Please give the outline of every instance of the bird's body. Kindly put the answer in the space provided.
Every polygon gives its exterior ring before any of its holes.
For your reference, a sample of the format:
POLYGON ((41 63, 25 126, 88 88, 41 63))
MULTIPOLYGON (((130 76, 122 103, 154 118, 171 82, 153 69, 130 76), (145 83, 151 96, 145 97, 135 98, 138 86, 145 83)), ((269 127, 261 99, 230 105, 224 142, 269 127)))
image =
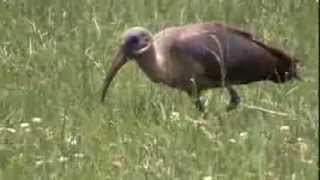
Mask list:
MULTIPOLYGON (((125 62, 126 57, 133 58, 144 72, 153 82, 162 83, 172 87, 177 88, 186 92, 190 95, 199 95, 201 91, 225 85, 229 90, 231 97, 231 103, 238 104, 239 98, 232 85, 245 84, 256 81, 269 80, 276 82, 284 82, 297 76, 297 60, 291 57, 282 51, 269 46, 258 40, 250 34, 232 27, 219 23, 200 23, 188 25, 168 28, 158 33, 152 38, 149 32, 142 28, 131 28, 125 35, 125 41, 120 51, 124 54, 120 66, 113 65, 112 69, 119 69, 125 62), (133 42, 134 40, 139 42, 133 42)), ((114 76, 107 77, 106 88, 114 76)), ((115 74, 114 70, 111 70, 111 74, 115 74)))

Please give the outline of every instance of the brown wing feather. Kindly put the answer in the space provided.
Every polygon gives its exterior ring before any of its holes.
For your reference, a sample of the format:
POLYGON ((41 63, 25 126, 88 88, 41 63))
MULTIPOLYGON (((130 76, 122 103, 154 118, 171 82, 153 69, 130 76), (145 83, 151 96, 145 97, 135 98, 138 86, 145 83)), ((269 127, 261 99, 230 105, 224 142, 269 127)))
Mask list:
POLYGON ((300 78, 297 71, 298 66, 302 62, 295 57, 289 55, 283 51, 279 49, 270 46, 266 44, 251 34, 247 32, 241 30, 230 26, 225 26, 227 29, 233 33, 237 34, 240 36, 244 37, 262 47, 263 48, 278 59, 277 64, 277 68, 276 70, 280 79, 274 79, 275 81, 279 80, 281 81, 285 81, 286 79, 295 78, 300 79, 300 78))
MULTIPOLYGON (((279 76, 283 77, 286 71, 294 75, 296 75, 295 69, 293 65, 296 60, 280 50, 267 45, 249 33, 220 23, 204 23, 202 24, 191 25, 180 28, 179 36, 175 37, 176 41, 172 48, 174 53, 178 54, 191 56, 194 60, 199 62, 205 69, 205 75, 214 80, 217 81, 221 80, 221 74, 219 60, 223 60, 227 73, 226 77, 230 82, 237 83, 246 83, 259 80, 270 79, 275 81, 279 81, 279 76), (275 70, 278 73, 275 75, 275 70), (221 48, 223 52, 221 55, 221 48)), ((280 81, 284 81, 285 78, 280 78, 280 81)))

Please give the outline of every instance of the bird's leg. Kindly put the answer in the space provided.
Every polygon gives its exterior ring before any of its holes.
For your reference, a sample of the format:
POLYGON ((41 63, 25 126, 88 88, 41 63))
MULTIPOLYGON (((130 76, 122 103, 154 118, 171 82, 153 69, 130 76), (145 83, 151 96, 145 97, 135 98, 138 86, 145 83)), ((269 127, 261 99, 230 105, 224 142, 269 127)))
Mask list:
POLYGON ((205 98, 201 96, 201 93, 197 86, 197 84, 194 78, 192 78, 190 79, 191 83, 191 87, 190 91, 188 91, 189 96, 192 97, 194 103, 197 109, 202 113, 206 112, 205 111, 205 98))
POLYGON ((229 93, 230 97, 230 101, 228 106, 227 107, 227 111, 233 110, 233 109, 237 107, 241 100, 240 97, 236 91, 232 86, 228 86, 226 87, 229 93))
POLYGON ((196 107, 200 112, 204 113, 205 111, 205 104, 207 100, 204 96, 196 96, 198 97, 193 97, 195 98, 194 101, 196 107))
POLYGON ((194 89, 191 91, 189 91, 187 92, 190 97, 191 97, 192 101, 195 105, 196 109, 200 111, 200 112, 204 112, 205 110, 205 103, 206 99, 202 96, 201 97, 201 93, 198 91, 194 89))

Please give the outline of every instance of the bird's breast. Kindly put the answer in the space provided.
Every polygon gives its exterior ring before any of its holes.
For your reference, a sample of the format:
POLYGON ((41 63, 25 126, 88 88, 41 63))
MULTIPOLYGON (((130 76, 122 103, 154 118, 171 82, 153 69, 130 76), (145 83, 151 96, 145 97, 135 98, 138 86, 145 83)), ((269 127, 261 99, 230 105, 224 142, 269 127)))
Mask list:
POLYGON ((157 77, 159 81, 172 87, 180 88, 181 89, 185 89, 191 85, 192 85, 194 79, 196 79, 204 73, 204 67, 203 67, 198 63, 189 59, 177 59, 173 57, 166 57, 158 56, 158 64, 160 71, 160 72, 157 77))
POLYGON ((204 67, 195 60, 188 56, 182 57, 175 56, 170 50, 170 45, 165 43, 157 42, 154 46, 154 51, 147 52, 145 55, 138 60, 138 63, 144 72, 153 82, 165 84, 171 87, 182 89, 186 89, 193 85, 192 79, 198 80, 204 73, 204 67))

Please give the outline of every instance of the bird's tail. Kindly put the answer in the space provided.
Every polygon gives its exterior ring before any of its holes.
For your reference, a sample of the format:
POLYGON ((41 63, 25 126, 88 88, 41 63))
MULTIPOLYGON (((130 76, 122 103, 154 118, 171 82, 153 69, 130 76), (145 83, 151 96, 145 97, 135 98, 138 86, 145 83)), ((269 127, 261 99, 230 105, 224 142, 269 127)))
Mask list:
POLYGON ((302 67, 301 61, 296 58, 289 55, 283 51, 279 49, 271 47, 267 45, 260 41, 254 40, 254 42, 265 49, 271 54, 276 57, 277 57, 278 60, 276 64, 276 70, 273 76, 269 79, 271 80, 278 83, 286 82, 286 81, 294 79, 298 80, 302 80, 300 76, 300 70, 302 67))
POLYGON ((292 57, 283 51, 265 44, 265 43, 260 40, 256 38, 251 34, 247 32, 231 27, 229 27, 229 30, 255 43, 266 50, 272 55, 276 57, 277 57, 278 61, 276 65, 276 72, 269 79, 275 82, 280 83, 293 79, 302 80, 300 76, 300 72, 303 66, 301 63, 301 61, 294 57, 292 57))

